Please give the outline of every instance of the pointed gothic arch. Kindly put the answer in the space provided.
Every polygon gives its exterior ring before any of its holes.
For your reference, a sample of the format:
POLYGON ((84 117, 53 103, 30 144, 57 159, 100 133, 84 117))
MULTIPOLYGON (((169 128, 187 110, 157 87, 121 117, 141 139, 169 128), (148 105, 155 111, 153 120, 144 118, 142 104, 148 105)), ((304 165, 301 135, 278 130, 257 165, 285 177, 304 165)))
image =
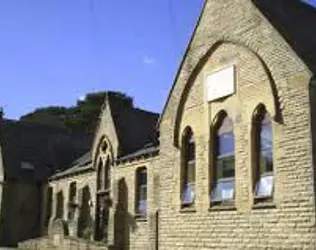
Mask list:
POLYGON ((113 157, 113 152, 112 147, 108 139, 105 135, 101 137, 97 148, 94 163, 95 161, 95 168, 97 172, 97 185, 96 210, 95 215, 96 213, 95 234, 95 240, 100 241, 107 242, 107 234, 109 216, 110 204, 111 170, 111 165, 112 167, 114 162, 113 157))
POLYGON ((255 59, 259 61, 261 68, 266 75, 268 79, 270 91, 270 95, 272 100, 273 105, 269 109, 271 110, 271 114, 276 121, 282 122, 281 107, 281 99, 278 92, 275 82, 269 67, 265 60, 259 55, 258 50, 251 44, 246 44, 241 41, 237 41, 227 38, 223 38, 212 44, 209 49, 194 66, 190 74, 180 95, 176 109, 174 118, 173 123, 173 144, 177 147, 179 147, 180 139, 180 135, 181 119, 184 111, 184 107, 191 89, 200 72, 209 60, 211 60, 212 56, 217 50, 222 45, 226 44, 230 45, 234 45, 240 48, 246 53, 250 53, 255 59))

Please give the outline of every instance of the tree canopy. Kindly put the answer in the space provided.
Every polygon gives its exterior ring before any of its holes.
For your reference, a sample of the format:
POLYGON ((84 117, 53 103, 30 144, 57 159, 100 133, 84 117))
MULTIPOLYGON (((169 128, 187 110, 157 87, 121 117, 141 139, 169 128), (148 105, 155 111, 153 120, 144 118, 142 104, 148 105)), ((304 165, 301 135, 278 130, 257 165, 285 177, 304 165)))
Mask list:
POLYGON ((96 126, 101 110, 103 104, 105 100, 107 93, 110 93, 115 96, 124 100, 133 100, 125 94, 120 92, 94 92, 96 93, 89 93, 86 95, 84 100, 78 100, 75 106, 68 107, 58 106, 51 106, 39 108, 35 109, 35 110, 20 117, 20 121, 27 121, 40 123, 45 124, 54 125, 52 126, 67 128, 75 132, 93 132, 96 126))

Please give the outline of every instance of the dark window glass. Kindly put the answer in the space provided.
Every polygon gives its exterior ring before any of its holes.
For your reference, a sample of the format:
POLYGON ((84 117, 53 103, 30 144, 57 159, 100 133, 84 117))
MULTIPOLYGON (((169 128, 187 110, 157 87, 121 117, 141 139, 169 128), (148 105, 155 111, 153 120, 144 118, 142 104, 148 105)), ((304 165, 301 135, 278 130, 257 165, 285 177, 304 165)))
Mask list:
POLYGON ((99 159, 99 161, 97 171, 97 190, 100 190, 102 187, 102 174, 103 164, 101 159, 99 159))
POLYGON ((213 185, 211 196, 211 202, 216 202, 225 203, 234 201, 235 183, 235 141, 233 129, 233 122, 226 114, 221 116, 216 127, 215 125, 214 142, 214 154, 213 152, 214 162, 213 185))
POLYGON ((271 118, 269 114, 266 110, 264 106, 260 106, 257 111, 257 113, 254 118, 254 132, 253 136, 254 142, 254 149, 253 153, 255 154, 255 198, 260 199, 264 199, 273 197, 274 182, 273 171, 273 146, 272 123, 271 118))
POLYGON ((63 218, 64 212, 64 196, 62 191, 59 191, 56 195, 56 201, 57 199, 56 206, 56 218, 61 219, 63 218))
POLYGON ((194 137, 191 129, 187 128, 183 138, 183 168, 182 193, 181 197, 182 203, 183 205, 188 206, 192 205, 194 203, 195 193, 195 163, 196 165, 195 146, 194 137))
POLYGON ((110 161, 109 157, 108 157, 105 164, 104 171, 104 188, 105 190, 109 189, 110 185, 110 161))
POLYGON ((142 216, 146 216, 147 212, 147 170, 145 169, 141 169, 137 171, 137 190, 136 209, 136 213, 142 216))
POLYGON ((185 205, 189 205, 193 203, 195 198, 195 184, 193 183, 186 183, 183 188, 182 197, 182 204, 185 205))
POLYGON ((77 190, 76 186, 76 182, 72 182, 70 185, 69 190, 69 195, 68 212, 68 220, 73 220, 74 218, 75 210, 76 196, 77 190))

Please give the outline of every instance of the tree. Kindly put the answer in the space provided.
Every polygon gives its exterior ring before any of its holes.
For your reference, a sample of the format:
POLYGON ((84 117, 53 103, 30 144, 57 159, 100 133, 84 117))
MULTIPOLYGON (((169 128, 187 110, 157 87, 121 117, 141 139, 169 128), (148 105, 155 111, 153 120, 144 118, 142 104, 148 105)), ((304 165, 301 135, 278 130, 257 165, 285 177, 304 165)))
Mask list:
POLYGON ((132 98, 123 93, 117 92, 97 92, 95 93, 89 93, 86 95, 84 100, 78 100, 75 106, 68 107, 58 106, 53 106, 38 108, 34 111, 24 115, 19 119, 22 121, 26 121, 52 125, 57 127, 66 128, 76 132, 94 132, 101 110, 103 104, 105 100, 106 95, 108 94, 124 100, 132 102, 132 98))

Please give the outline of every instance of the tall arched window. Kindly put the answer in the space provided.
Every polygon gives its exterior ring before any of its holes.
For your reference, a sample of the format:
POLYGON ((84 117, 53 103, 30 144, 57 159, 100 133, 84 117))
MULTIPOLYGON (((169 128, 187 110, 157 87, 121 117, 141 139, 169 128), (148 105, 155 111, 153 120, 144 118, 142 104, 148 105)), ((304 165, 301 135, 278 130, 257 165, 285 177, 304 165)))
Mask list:
POLYGON ((181 198, 182 202, 182 206, 186 207, 191 206, 194 204, 195 196, 195 178, 196 166, 195 168, 196 163, 195 146, 194 137, 192 129, 189 126, 187 129, 186 127, 182 140, 182 158, 183 162, 182 179, 182 196, 181 198))
POLYGON ((68 220, 73 220, 75 215, 75 209, 77 204, 76 203, 77 189, 76 182, 71 182, 69 188, 68 208, 68 220))
POLYGON ((62 191, 59 191, 56 195, 56 214, 55 218, 58 219, 63 219, 64 213, 64 196, 62 191))
POLYGON ((52 214, 53 198, 53 189, 52 187, 48 187, 47 194, 46 212, 46 218, 45 225, 46 229, 48 228, 50 219, 51 219, 52 214))
POLYGON ((213 151, 212 158, 213 166, 212 171, 213 171, 211 176, 213 177, 211 181, 212 185, 211 194, 211 203, 224 204, 230 204, 234 202, 235 190, 235 143, 233 127, 233 123, 231 119, 227 116, 226 112, 221 112, 217 117, 212 135, 213 145, 212 144, 213 151))
POLYGON ((136 214, 140 216, 146 216, 147 212, 147 169, 145 168, 138 168, 136 172, 136 205, 136 214))
POLYGON ((252 136, 253 144, 253 149, 252 151, 254 168, 253 166, 254 180, 254 196, 256 201, 265 200, 270 200, 273 195, 274 186, 273 163, 273 144, 272 123, 271 116, 267 111, 264 105, 259 105, 254 114, 253 121, 253 132, 252 136))
POLYGON ((102 177, 103 167, 103 163, 101 159, 100 158, 97 166, 97 189, 98 191, 102 189, 102 182, 103 184, 102 177))
POLYGON ((107 242, 108 232, 107 233, 109 220, 110 203, 111 199, 110 198, 110 185, 111 175, 110 177, 111 170, 111 166, 113 162, 112 148, 110 143, 105 136, 104 136, 100 142, 98 149, 96 158, 97 180, 97 193, 95 211, 95 240, 107 242))
POLYGON ((110 159, 108 155, 105 162, 104 171, 104 188, 105 190, 109 189, 110 185, 110 159))

